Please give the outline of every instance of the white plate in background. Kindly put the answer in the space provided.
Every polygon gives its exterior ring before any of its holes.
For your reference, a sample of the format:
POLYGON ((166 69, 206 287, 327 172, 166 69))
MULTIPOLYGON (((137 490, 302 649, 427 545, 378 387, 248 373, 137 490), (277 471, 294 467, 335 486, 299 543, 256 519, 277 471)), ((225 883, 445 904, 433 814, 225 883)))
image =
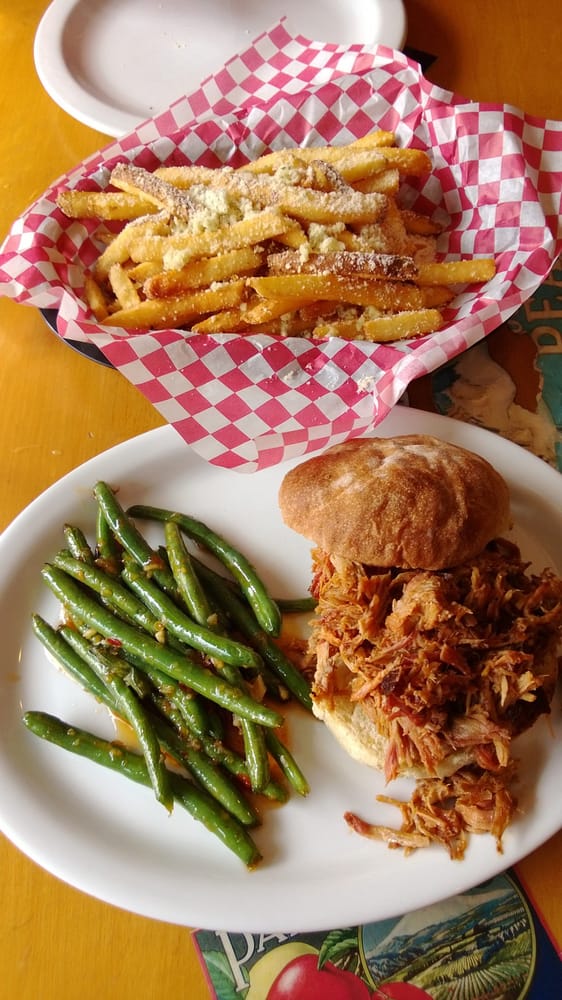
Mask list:
POLYGON ((361 43, 368 45, 380 43, 399 49, 405 40, 406 20, 402 0, 319 0, 305 5, 299 0, 164 0, 53 0, 41 19, 35 38, 34 53, 36 69, 43 86, 57 104, 78 120, 115 138, 127 134, 141 122, 158 114, 183 95, 189 93, 239 51, 246 49, 258 35, 286 15, 288 29, 310 39, 341 44, 361 43))
MULTIPOLYGON (((59 606, 40 579, 41 565, 63 545, 63 523, 77 523, 93 536, 95 507, 90 491, 99 478, 119 487, 122 503, 153 503, 197 515, 239 547, 256 564, 275 596, 304 596, 310 579, 310 544, 283 524, 276 501, 281 478, 293 462, 249 476, 211 466, 194 454, 169 425, 146 433, 90 460, 53 485, 16 518, 0 539, 0 631, 3 636, 0 681, 0 828, 26 855, 59 878, 97 898, 130 911, 177 924, 244 932, 293 932, 331 929, 380 920, 431 904, 476 885, 514 864, 562 827, 562 714, 558 708, 516 743, 521 762, 518 814, 505 834, 503 855, 490 835, 472 836, 464 861, 451 861, 445 849, 437 846, 406 855, 351 833, 342 817, 348 808, 370 821, 399 826, 398 809, 375 802, 379 792, 407 798, 413 783, 401 780, 385 787, 380 774, 350 759, 321 723, 299 711, 289 717, 289 743, 311 784, 306 800, 293 795, 283 807, 265 811, 263 826, 255 836, 265 860, 250 874, 214 837, 177 807, 169 817, 150 791, 36 738, 20 722, 24 710, 47 710, 68 722, 112 738, 116 734, 105 710, 54 667, 30 629, 30 615, 35 611, 56 624, 59 606)), ((496 435, 463 422, 398 406, 377 430, 377 434, 430 433, 481 453, 505 476, 511 488, 516 539, 537 570, 549 565, 562 574, 562 477, 538 458, 496 435)), ((144 526, 157 539, 162 528, 144 526)))

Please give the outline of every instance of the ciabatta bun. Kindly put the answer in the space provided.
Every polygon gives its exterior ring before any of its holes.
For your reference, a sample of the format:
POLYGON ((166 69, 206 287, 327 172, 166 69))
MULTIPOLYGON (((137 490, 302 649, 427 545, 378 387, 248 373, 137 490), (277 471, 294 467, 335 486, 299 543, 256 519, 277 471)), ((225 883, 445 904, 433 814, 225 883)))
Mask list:
POLYGON ((279 492, 279 506, 285 523, 327 552, 373 566, 436 570, 456 566, 477 555, 492 539, 505 533, 511 524, 508 487, 501 475, 483 458, 463 448, 427 435, 413 434, 399 437, 354 439, 332 448, 299 464, 284 477, 279 492))

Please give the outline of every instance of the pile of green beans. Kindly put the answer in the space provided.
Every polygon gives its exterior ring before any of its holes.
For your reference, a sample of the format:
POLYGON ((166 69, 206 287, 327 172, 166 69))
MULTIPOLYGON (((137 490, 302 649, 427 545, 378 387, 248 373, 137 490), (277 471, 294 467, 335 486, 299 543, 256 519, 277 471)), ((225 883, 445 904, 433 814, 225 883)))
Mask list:
POLYGON ((182 513, 138 505, 125 511, 112 487, 101 480, 94 486, 96 535, 92 545, 78 525, 64 525, 65 545, 42 570, 42 578, 62 606, 62 624, 53 626, 36 614, 32 618, 33 631, 47 651, 76 682, 130 727, 136 748, 128 749, 121 740, 108 741, 41 711, 27 711, 22 719, 27 728, 39 737, 151 787, 158 801, 170 812, 177 802, 212 832, 251 869, 262 859, 251 832, 260 822, 259 796, 283 803, 292 790, 303 796, 310 791, 306 777, 280 735, 285 704, 292 699, 311 710, 309 683, 275 641, 281 630, 283 612, 308 610, 312 605, 307 598, 290 603, 273 601, 255 568, 236 548, 201 521, 182 513), (153 549, 135 522, 144 518, 163 523, 163 545, 153 549), (217 558, 226 572, 217 573, 192 553, 190 545, 217 558))

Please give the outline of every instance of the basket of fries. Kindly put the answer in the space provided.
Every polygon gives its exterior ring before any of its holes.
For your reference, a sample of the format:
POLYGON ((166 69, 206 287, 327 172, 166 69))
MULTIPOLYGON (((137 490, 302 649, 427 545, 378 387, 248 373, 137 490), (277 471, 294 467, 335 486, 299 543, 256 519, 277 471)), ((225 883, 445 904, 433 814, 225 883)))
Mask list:
POLYGON ((559 124, 530 118, 514 108, 477 105, 427 83, 418 64, 389 48, 340 47, 292 37, 281 21, 194 92, 62 177, 14 224, 0 252, 0 293, 41 308, 57 308, 60 337, 90 341, 150 400, 191 446, 210 462, 243 471, 257 470, 370 430, 385 417, 412 380, 449 361, 505 321, 546 278, 562 248, 560 216, 562 137, 559 124))

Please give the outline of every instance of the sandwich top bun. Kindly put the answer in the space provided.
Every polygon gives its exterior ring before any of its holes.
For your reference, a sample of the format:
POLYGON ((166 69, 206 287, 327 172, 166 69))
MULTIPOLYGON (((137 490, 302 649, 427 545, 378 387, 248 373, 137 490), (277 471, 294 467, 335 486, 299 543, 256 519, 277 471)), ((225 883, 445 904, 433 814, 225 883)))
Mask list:
POLYGON ((478 555, 491 540, 506 532, 510 525, 509 491, 505 480, 485 459, 463 448, 428 435, 413 434, 388 438, 352 439, 298 465, 283 478, 279 493, 279 506, 285 523, 327 552, 372 566, 434 570, 453 567, 478 555))

